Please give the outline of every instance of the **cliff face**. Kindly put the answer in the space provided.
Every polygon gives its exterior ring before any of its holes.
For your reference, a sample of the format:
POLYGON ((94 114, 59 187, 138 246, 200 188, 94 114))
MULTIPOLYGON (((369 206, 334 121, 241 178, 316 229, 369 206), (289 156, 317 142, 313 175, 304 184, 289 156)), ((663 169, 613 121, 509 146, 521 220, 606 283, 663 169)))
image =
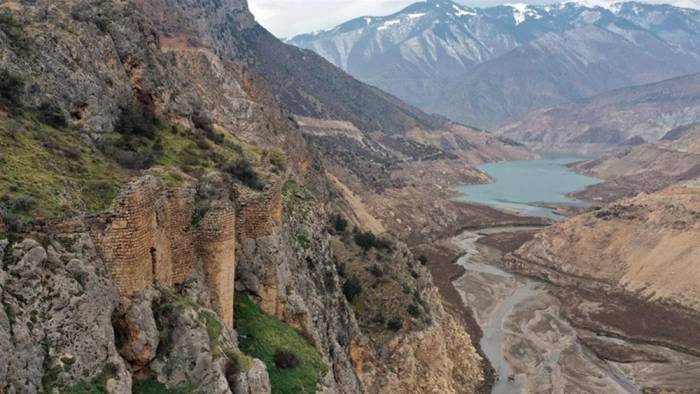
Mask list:
MULTIPOLYGON (((316 146, 309 144, 296 123, 274 96, 289 99, 277 89, 284 74, 271 74, 279 59, 262 55, 281 45, 255 23, 243 1, 116 2, 95 0, 38 1, 0 4, 0 71, 20 88, 4 90, 0 99, 0 143, 3 149, 0 205, 3 263, 0 272, 0 351, 11 361, 0 367, 0 392, 64 391, 83 387, 117 393, 144 392, 153 387, 219 393, 262 393, 281 390, 286 370, 275 363, 275 354, 290 347, 311 367, 291 370, 305 376, 303 390, 350 393, 388 390, 457 392, 474 388, 482 381, 479 359, 468 335, 441 305, 426 271, 416 288, 434 318, 427 323, 366 332, 344 293, 348 278, 341 275, 327 228, 332 213, 340 209, 316 146), (234 314, 234 288, 260 307, 261 320, 270 319, 288 343, 276 343, 272 351, 255 353, 269 344, 254 334, 239 338, 234 328, 249 327, 234 314), (375 355, 377 374, 359 367, 358 348, 375 355), (430 360, 421 353, 435 352, 430 360)), ((330 106, 318 113, 348 118, 373 128, 400 130, 432 124, 432 119, 344 75, 337 86, 308 77, 316 98, 330 106), (349 86, 367 99, 368 107, 352 107, 344 95, 336 108, 332 96, 349 86), (370 107, 389 111, 372 124, 370 107)), ((398 241, 402 255, 386 256, 401 278, 412 277, 407 264, 415 259, 398 241)), ((342 73, 323 63, 320 67, 331 80, 342 73)), ((442 155, 432 141, 418 147, 442 155)), ((409 293, 402 295, 402 309, 411 303, 409 293)))

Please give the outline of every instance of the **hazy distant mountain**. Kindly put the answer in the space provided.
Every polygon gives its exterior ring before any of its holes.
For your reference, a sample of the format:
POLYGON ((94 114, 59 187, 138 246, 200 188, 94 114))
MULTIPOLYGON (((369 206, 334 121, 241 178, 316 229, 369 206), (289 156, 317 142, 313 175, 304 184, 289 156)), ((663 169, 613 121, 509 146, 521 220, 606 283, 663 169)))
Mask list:
POLYGON ((676 129, 665 139, 672 139, 684 132, 684 128, 680 127, 700 121, 700 73, 641 86, 624 88, 604 93, 589 99, 556 107, 534 111, 499 129, 498 133, 509 138, 525 143, 534 148, 545 151, 557 151, 593 154, 611 150, 627 145, 635 145, 660 139, 670 131, 676 129))
POLYGON ((482 9, 465 7, 447 0, 429 0, 414 4, 391 16, 357 18, 330 30, 301 35, 288 41, 292 44, 313 50, 358 78, 383 89, 425 110, 445 115, 459 121, 482 127, 493 127, 528 111, 587 97, 621 87, 644 84, 700 71, 700 11, 669 6, 637 3, 617 3, 606 8, 573 3, 544 6, 508 5, 482 9))

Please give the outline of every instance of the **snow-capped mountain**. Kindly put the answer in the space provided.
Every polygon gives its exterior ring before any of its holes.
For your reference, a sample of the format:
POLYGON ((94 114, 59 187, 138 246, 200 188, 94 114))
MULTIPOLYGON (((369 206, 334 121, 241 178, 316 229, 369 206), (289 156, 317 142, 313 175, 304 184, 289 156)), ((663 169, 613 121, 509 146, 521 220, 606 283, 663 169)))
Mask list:
POLYGON ((482 9, 466 7, 448 0, 429 0, 416 3, 395 14, 382 17, 359 17, 332 29, 294 37, 289 43, 313 50, 359 79, 379 87, 425 110, 442 114, 463 122, 482 127, 493 127, 530 110, 591 96, 611 89, 648 83, 700 71, 700 11, 665 5, 655 5, 631 2, 619 3, 591 0, 542 6, 511 4, 482 9))

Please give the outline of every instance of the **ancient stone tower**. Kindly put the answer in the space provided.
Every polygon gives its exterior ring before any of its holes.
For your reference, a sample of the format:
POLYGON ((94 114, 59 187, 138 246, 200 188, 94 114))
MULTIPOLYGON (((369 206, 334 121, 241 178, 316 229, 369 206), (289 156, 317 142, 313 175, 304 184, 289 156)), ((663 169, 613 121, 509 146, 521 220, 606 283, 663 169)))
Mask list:
POLYGON ((123 297, 140 294, 153 285, 169 287, 183 283, 191 274, 201 274, 210 290, 211 304, 227 327, 233 328, 233 312, 236 236, 236 215, 229 203, 214 204, 198 225, 193 225, 194 203, 194 189, 186 188, 173 191, 161 190, 158 180, 151 176, 145 176, 128 184, 114 201, 109 214, 98 217, 90 229, 105 262, 123 297))

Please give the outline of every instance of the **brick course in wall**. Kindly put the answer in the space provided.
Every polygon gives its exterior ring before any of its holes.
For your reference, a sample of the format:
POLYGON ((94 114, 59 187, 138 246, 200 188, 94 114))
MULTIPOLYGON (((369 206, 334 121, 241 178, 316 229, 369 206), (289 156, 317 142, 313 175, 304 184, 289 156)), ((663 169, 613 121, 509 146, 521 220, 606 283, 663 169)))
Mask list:
POLYGON ((195 270, 202 269, 210 291, 212 305, 227 327, 232 328, 233 318, 233 294, 235 263, 236 216, 232 208, 223 203, 219 206, 214 205, 197 227, 192 222, 194 211, 194 189, 188 188, 171 191, 163 191, 158 180, 151 176, 145 176, 128 184, 114 201, 109 213, 91 218, 90 231, 115 282, 124 297, 140 294, 153 285, 171 286, 183 283, 195 270))
POLYGON ((240 207, 237 217, 237 233, 239 239, 258 239, 273 234, 273 228, 281 226, 282 216, 282 189, 283 179, 279 179, 261 193, 247 193, 239 197, 240 207))
POLYGON ((225 325, 229 327, 233 327, 233 309, 234 295, 236 235, 235 231, 236 221, 235 211, 229 207, 212 207, 206 214, 199 227, 199 252, 202 259, 204 271, 212 294, 211 301, 214 309, 218 311, 225 325))

